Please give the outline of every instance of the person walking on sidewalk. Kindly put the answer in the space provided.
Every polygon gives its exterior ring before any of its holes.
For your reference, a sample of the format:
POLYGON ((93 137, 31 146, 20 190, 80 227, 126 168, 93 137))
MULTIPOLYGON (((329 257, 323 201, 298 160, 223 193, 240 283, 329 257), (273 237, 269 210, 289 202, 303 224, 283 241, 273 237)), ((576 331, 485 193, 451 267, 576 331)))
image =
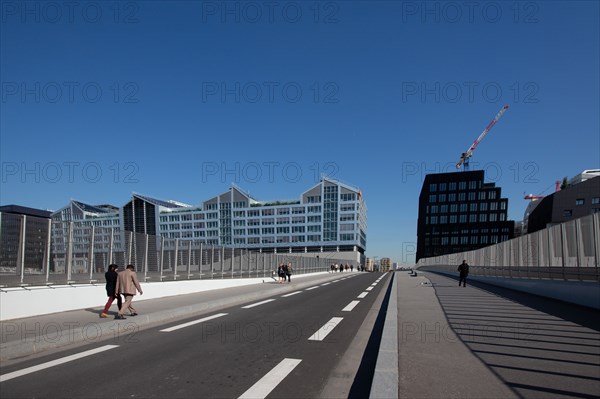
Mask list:
POLYGON ((129 264, 125 270, 119 273, 116 286, 116 292, 125 296, 125 300, 115 319, 125 319, 123 313, 125 309, 129 310, 131 316, 135 316, 138 314, 131 304, 134 296, 136 295, 136 289, 143 296, 143 292, 139 282, 133 265, 129 264))
POLYGON ((105 273, 106 285, 106 290, 108 299, 102 312, 100 315, 100 318, 108 318, 108 311, 114 300, 116 298, 119 311, 122 306, 122 300, 120 295, 116 291, 116 286, 118 278, 118 265, 114 264, 109 265, 109 270, 105 273))
POLYGON ((291 283, 291 276, 293 272, 293 269, 292 264, 290 261, 287 266, 286 271, 287 281, 291 283))
POLYGON ((466 281, 468 274, 469 270, 469 266, 466 261, 467 260, 463 260, 463 262, 459 265, 457 270, 459 271, 459 286, 461 285, 461 281, 463 283, 463 287, 466 287, 466 281))

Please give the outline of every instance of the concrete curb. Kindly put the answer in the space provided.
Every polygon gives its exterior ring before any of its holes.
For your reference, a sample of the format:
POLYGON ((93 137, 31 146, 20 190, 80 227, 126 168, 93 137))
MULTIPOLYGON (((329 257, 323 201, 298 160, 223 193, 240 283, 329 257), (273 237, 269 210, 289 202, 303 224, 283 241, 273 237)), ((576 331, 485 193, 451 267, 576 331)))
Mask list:
POLYGON ((392 284, 380 346, 378 355, 370 394, 370 398, 390 398, 397 399, 399 396, 399 377, 398 346, 398 308, 397 304, 398 298, 397 291, 396 272, 392 276, 392 284))

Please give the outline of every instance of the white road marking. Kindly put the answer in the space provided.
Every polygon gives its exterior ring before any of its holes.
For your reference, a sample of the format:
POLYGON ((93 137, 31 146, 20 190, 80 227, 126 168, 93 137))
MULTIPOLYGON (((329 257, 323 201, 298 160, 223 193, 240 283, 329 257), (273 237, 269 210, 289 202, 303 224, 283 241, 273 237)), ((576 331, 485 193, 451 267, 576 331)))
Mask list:
POLYGON ((301 362, 301 359, 297 359, 285 358, 276 366, 244 393, 239 397, 240 399, 251 398, 264 398, 270 394, 271 392, 287 375, 291 373, 296 366, 301 362))
POLYGON ((321 284, 321 286, 326 286, 332 283, 329 282, 327 283, 321 284))
POLYGON ((361 299, 367 296, 368 292, 363 292, 356 297, 361 299))
POLYGON ((261 305, 267 303, 274 301, 276 299, 270 299, 266 300, 249 305, 241 307, 244 309, 246 309, 261 305))
POLYGON ((227 313, 220 313, 218 314, 217 314, 200 319, 192 321, 178 325, 161 330, 159 331, 162 332, 170 332, 183 328, 190 326, 210 320, 221 317, 227 315, 227 313))
POLYGON ((341 281, 339 279, 337 280, 332 281, 332 283, 335 283, 341 281))
POLYGON ((295 291, 297 292, 293 292, 285 295, 282 295, 282 297, 288 297, 298 294, 299 294, 303 291, 295 291))
POLYGON ((318 286, 315 286, 305 289, 307 291, 312 290, 320 287, 318 286))
POLYGON ((65 357, 44 363, 6 374, 0 375, 0 382, 8 381, 8 380, 22 376, 55 366, 79 359, 85 357, 111 349, 119 347, 116 345, 106 345, 101 347, 65 357))
POLYGON ((347 312, 348 312, 353 310, 355 306, 357 306, 358 305, 360 301, 354 300, 355 301, 351 301, 346 307, 341 310, 347 312))
POLYGON ((340 322, 344 319, 341 317, 334 317, 322 327, 310 337, 309 336, 308 340, 322 341, 340 322))
POLYGON ((366 291, 370 291, 375 287, 369 286, 371 287, 366 288, 366 291))

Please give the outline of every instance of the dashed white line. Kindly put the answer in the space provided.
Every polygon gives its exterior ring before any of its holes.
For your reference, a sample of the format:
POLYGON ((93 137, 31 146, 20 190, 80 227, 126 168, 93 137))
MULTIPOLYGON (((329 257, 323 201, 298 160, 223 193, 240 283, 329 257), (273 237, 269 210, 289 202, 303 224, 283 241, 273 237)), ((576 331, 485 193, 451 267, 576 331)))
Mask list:
POLYGON ((162 332, 170 332, 183 328, 190 326, 210 320, 221 317, 227 315, 227 313, 220 313, 218 314, 217 314, 200 319, 192 321, 178 325, 161 330, 159 331, 162 332))
POLYGON ((306 291, 312 290, 318 288, 320 287, 318 286, 312 286, 314 287, 310 287, 306 289, 304 290, 306 291))
POLYGON ((329 282, 327 283, 321 284, 321 286, 326 286, 332 283, 329 282))
POLYGON ((368 293, 369 292, 363 292, 356 297, 360 299, 361 299, 366 297, 368 293))
POLYGON ((276 299, 270 299, 266 300, 252 304, 241 307, 244 309, 247 309, 264 304, 274 301, 276 299))
POLYGON ((334 317, 322 327, 310 337, 309 336, 308 340, 321 341, 344 319, 341 317, 334 317))
POLYGON ((348 312, 353 310, 355 306, 357 306, 360 302, 361 301, 353 300, 355 301, 351 301, 346 307, 341 310, 347 312, 348 312))
POLYGON ((297 292, 293 292, 288 294, 282 295, 282 297, 288 297, 298 294, 299 294, 303 291, 295 291, 297 292))
POLYGON ((101 347, 65 357, 44 363, 6 374, 0 375, 0 382, 8 381, 8 380, 22 376, 45 369, 72 361, 98 353, 118 347, 118 345, 106 345, 101 347))
POLYGON ((288 374, 292 372, 295 367, 301 362, 301 359, 297 359, 285 358, 276 366, 244 393, 239 397, 240 399, 253 398, 265 398, 288 374))
POLYGON ((371 287, 366 288, 366 291, 370 291, 375 287, 369 286, 371 287))

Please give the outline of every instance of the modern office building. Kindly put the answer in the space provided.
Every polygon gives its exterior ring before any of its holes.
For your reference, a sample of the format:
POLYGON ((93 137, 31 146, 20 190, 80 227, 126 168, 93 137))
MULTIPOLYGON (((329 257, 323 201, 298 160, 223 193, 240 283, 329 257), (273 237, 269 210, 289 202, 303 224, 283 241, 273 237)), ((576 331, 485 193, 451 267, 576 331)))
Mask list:
POLYGON ((113 227, 96 234, 95 241, 120 248, 129 240, 125 237, 128 233, 145 234, 156 236, 154 243, 150 244, 150 251, 155 251, 161 240, 191 240, 199 243, 249 249, 264 252, 303 253, 320 252, 344 252, 353 254, 347 258, 364 264, 363 260, 367 237, 367 207, 360 190, 337 180, 325 177, 318 183, 301 194, 296 200, 259 201, 234 184, 228 191, 208 199, 196 207, 175 201, 165 201, 134 193, 131 200, 120 209, 112 206, 94 206, 74 201, 52 215, 54 221, 77 222, 68 232, 68 224, 59 224, 56 228, 56 248, 64 251, 64 244, 71 233, 75 244, 74 251, 80 250, 78 244, 87 244, 84 235, 88 235, 91 227, 113 227))
POLYGON ((383 257, 385 258, 381 258, 380 263, 380 271, 384 272, 388 272, 392 270, 394 270, 392 266, 392 262, 391 258, 383 257))
POLYGON ((46 251, 48 240, 49 228, 49 224, 51 212, 17 205, 0 206, 0 272, 5 268, 11 268, 17 265, 17 268, 23 267, 28 269, 39 270, 43 269, 47 254, 46 251))
POLYGON ((501 188, 492 183, 484 183, 484 171, 463 171, 459 172, 434 174, 426 175, 419 198, 419 207, 417 233, 417 247, 416 260, 423 258, 472 250, 510 239, 514 237, 514 221, 507 220, 508 210, 508 199, 501 197, 501 188))
POLYGON ((528 217, 528 234, 554 225, 585 216, 596 212, 600 212, 600 176, 586 179, 576 178, 570 180, 577 183, 569 184, 566 188, 540 199, 528 217))

